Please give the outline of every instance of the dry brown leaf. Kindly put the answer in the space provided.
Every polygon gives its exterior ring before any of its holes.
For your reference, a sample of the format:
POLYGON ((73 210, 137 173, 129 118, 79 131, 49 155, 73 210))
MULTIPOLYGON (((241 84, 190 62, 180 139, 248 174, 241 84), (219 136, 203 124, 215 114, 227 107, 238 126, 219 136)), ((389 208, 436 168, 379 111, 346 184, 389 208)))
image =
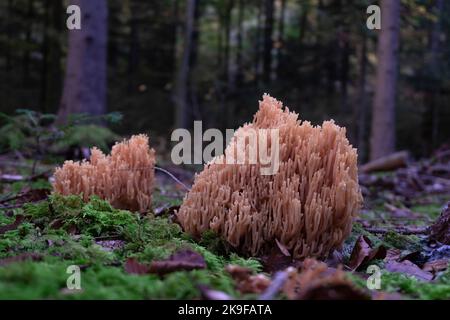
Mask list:
POLYGON ((360 236, 357 240, 354 248, 351 254, 350 261, 348 267, 352 270, 356 270, 362 265, 374 259, 384 259, 386 256, 386 251, 385 247, 381 246, 377 247, 378 248, 373 248, 370 240, 365 236, 360 236))
POLYGON ((206 269, 206 263, 203 257, 198 253, 191 250, 187 249, 185 250, 181 250, 173 254, 169 258, 164 260, 154 261, 150 264, 149 273, 153 273, 157 274, 162 275, 173 272, 180 271, 186 271, 198 269, 206 269))
POLYGON ((449 262, 448 259, 439 259, 441 260, 436 260, 429 262, 427 262, 423 265, 422 270, 429 272, 435 273, 437 272, 446 270, 448 267, 449 262))
POLYGON ((0 235, 1 235, 9 231, 17 229, 17 228, 24 220, 24 216, 22 215, 16 215, 15 220, 13 223, 7 225, 1 226, 0 227, 0 235))
POLYGON ((271 283, 271 281, 266 275, 260 274, 252 275, 252 270, 244 267, 233 265, 226 266, 226 270, 231 276, 235 281, 236 285, 236 289, 243 294, 248 293, 255 293, 259 294, 266 290, 271 283))
POLYGON ((325 263, 312 259, 305 259, 300 272, 292 268, 289 277, 284 286, 283 291, 289 299, 314 300, 341 300, 343 299, 362 300, 370 299, 369 295, 357 288, 346 278, 345 273, 342 269, 329 268, 325 263))

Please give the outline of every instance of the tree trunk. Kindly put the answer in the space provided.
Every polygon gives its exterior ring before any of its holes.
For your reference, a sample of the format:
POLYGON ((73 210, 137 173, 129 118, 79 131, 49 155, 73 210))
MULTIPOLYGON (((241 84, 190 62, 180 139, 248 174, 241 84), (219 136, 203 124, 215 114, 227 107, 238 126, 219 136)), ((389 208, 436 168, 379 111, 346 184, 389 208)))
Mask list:
POLYGON ((259 83, 260 78, 261 58, 261 36, 262 22, 263 8, 263 4, 261 1, 258 5, 257 22, 255 38, 255 42, 254 63, 254 74, 255 84, 258 85, 259 83))
POLYGON ((48 109, 47 106, 47 98, 48 98, 47 94, 48 66, 49 37, 49 18, 50 4, 49 0, 45 0, 44 5, 44 16, 43 31, 42 54, 41 82, 40 101, 40 105, 42 112, 46 113, 48 109))
POLYGON ((238 87, 242 84, 243 80, 243 62, 242 58, 243 44, 243 20, 244 16, 245 4, 244 0, 239 0, 238 5, 238 20, 237 43, 236 64, 235 83, 238 87))
POLYGON ((381 0, 381 28, 378 43, 377 54, 378 62, 372 120, 371 137, 371 161, 394 152, 395 148, 395 114, 396 94, 397 72, 397 62, 400 15, 400 0, 381 0))
POLYGON ((265 0, 265 13, 264 36, 264 40, 263 63, 263 79, 266 84, 270 83, 272 70, 272 58, 273 38, 272 40, 274 17, 273 15, 274 11, 274 0, 265 0))
POLYGON ((367 109, 366 103, 367 103, 365 87, 366 87, 367 80, 367 35, 365 31, 363 31, 363 37, 361 41, 361 50, 359 60, 359 66, 360 72, 358 88, 358 94, 357 103, 353 104, 355 108, 354 113, 356 120, 354 122, 355 126, 354 130, 357 143, 358 151, 358 159, 360 163, 365 163, 367 154, 366 137, 367 109))
POLYGON ((437 20, 432 24, 432 28, 429 39, 429 49, 427 67, 429 85, 424 95, 425 111, 422 121, 422 128, 424 141, 424 145, 423 149, 425 154, 430 154, 436 146, 438 137, 439 119, 438 115, 439 113, 437 99, 438 92, 440 91, 440 74, 439 65, 440 45, 441 23, 441 19, 444 8, 444 0, 436 0, 434 7, 434 13, 436 14, 437 20))
POLYGON ((280 14, 278 24, 278 35, 276 55, 276 60, 277 60, 276 64, 277 68, 276 69, 276 75, 277 77, 282 74, 283 66, 283 59, 284 41, 285 19, 286 4, 286 0, 281 0, 280 10, 280 14))
POLYGON ((176 82, 174 98, 177 110, 176 111, 176 117, 175 122, 177 128, 190 128, 190 119, 192 115, 191 109, 189 106, 189 77, 192 58, 194 52, 195 38, 194 40, 196 13, 198 4, 198 0, 187 0, 186 5, 186 16, 184 36, 184 44, 182 56, 176 80, 176 82))
MULTIPOLYGON (((34 0, 28 0, 27 17, 28 21, 26 33, 25 38, 25 42, 30 45, 31 39, 31 32, 33 27, 34 17, 34 0)), ((24 53, 23 62, 23 75, 22 75, 24 87, 25 86, 29 84, 30 66, 30 62, 31 50, 28 48, 26 48, 24 53)))
MULTIPOLYGON (((63 71, 61 65, 61 60, 62 54, 60 37, 50 36, 48 40, 48 57, 47 61, 49 70, 47 79, 48 83, 46 87, 47 91, 47 98, 46 102, 48 112, 55 113, 61 100, 61 94, 63 75, 63 71)), ((60 14, 63 12, 63 3, 59 1, 51 1, 50 7, 50 26, 53 32, 61 33, 65 30, 65 23, 64 16, 60 14), (64 29, 63 28, 63 21, 64 23, 64 29)))
POLYGON ((224 82, 229 86, 231 81, 229 73, 230 65, 230 53, 231 31, 231 25, 232 11, 234 4, 234 0, 228 0, 225 4, 224 28, 225 36, 224 56, 223 73, 223 78, 224 82))
POLYGON ((100 115, 106 112, 106 84, 107 62, 107 21, 108 9, 106 0, 73 0, 71 3, 79 6, 81 10, 81 30, 69 30, 69 37, 68 52, 64 85, 63 94, 57 121, 60 123, 66 122, 69 115, 75 113, 88 113, 94 115, 100 115))

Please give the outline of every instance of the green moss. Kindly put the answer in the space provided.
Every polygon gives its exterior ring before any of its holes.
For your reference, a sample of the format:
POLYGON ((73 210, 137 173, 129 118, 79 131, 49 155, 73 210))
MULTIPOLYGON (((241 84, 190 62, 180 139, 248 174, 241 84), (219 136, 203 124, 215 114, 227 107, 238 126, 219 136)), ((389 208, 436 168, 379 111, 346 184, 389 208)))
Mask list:
POLYGON ((420 205, 414 206, 410 209, 414 212, 421 213, 426 215, 432 219, 436 219, 440 214, 442 210, 442 205, 439 203, 432 203, 434 204, 424 205, 420 205))
POLYGON ((413 235, 403 235, 392 231, 388 231, 383 238, 384 243, 387 247, 391 247, 396 248, 402 250, 407 250, 412 252, 417 251, 422 249, 421 240, 417 236, 413 235))
POLYGON ((49 259, 48 261, 38 262, 24 262, 3 267, 0 276, 0 299, 40 299, 44 298, 59 299, 158 299, 162 298, 177 299, 189 299, 199 297, 198 284, 204 284, 235 296, 232 280, 224 273, 215 274, 204 270, 198 270, 190 272, 178 272, 172 273, 163 278, 153 275, 142 275, 142 276, 127 274, 120 267, 108 267, 96 265, 81 271, 81 291, 67 291, 66 282, 69 275, 66 273, 67 267, 74 263, 70 261, 56 261, 49 259))
MULTIPOLYGON (((0 258, 13 256, 26 252, 40 253, 45 259, 40 262, 22 262, 0 267, 0 298, 36 299, 44 298, 67 299, 99 299, 196 298, 200 295, 197 285, 202 284, 238 297, 234 289, 234 282, 225 270, 226 264, 235 264, 251 268, 254 272, 262 270, 261 264, 255 259, 246 259, 234 254, 229 255, 218 252, 213 245, 217 239, 212 235, 203 239, 203 245, 184 233, 178 225, 173 223, 166 217, 140 217, 128 211, 113 209, 109 203, 94 197, 87 203, 83 203, 80 196, 67 196, 51 195, 48 200, 40 203, 26 205, 23 212, 29 219, 15 230, 11 230, 0 236, 0 258), (124 272, 123 265, 128 257, 134 257, 145 263, 166 258, 183 247, 193 250, 204 256, 208 269, 186 272, 174 272, 162 278, 153 275, 131 275, 124 272), (63 289, 68 275, 64 272, 70 264, 82 265, 86 267, 82 272, 82 285, 83 291, 69 294, 63 289), (126 244, 113 251, 108 251, 94 243, 97 236, 108 239, 112 237, 121 239, 126 244), (69 234, 70 226, 75 226, 80 234, 75 236, 69 234), (63 227, 55 229, 49 226, 59 220, 63 227), (209 243, 210 247, 204 247, 209 243)), ((13 217, 1 219, 6 223, 14 221, 13 217)))
POLYGON ((35 181, 18 181, 11 184, 11 191, 14 193, 18 193, 26 187, 30 188, 31 189, 44 189, 51 190, 52 188, 51 183, 46 179, 38 179, 35 181))
POLYGON ((382 290, 390 292, 399 292, 416 299, 450 299, 450 283, 447 278, 432 282, 422 282, 413 277, 408 276, 400 273, 395 273, 383 272, 381 280, 382 290))
POLYGON ((46 228, 56 221, 62 222, 62 228, 67 230, 75 227, 80 233, 96 236, 112 234, 121 234, 124 228, 132 225, 136 225, 138 220, 138 215, 127 211, 114 209, 107 201, 99 199, 97 196, 92 196, 88 203, 83 202, 81 196, 76 195, 64 196, 56 194, 51 194, 47 200, 36 204, 28 204, 24 206, 24 212, 35 220, 37 224, 46 228))
POLYGON ((177 206, 181 205, 183 199, 179 198, 175 198, 171 196, 163 195, 160 190, 156 189, 154 193, 152 195, 152 203, 155 208, 162 206, 167 207, 177 206))

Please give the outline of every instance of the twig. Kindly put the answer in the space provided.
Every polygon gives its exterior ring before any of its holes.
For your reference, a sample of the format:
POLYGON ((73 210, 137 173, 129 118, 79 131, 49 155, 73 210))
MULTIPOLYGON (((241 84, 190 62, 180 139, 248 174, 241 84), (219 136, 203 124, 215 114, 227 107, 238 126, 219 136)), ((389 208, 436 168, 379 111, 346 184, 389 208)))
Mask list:
POLYGON ((188 187, 182 182, 171 173, 168 171, 162 168, 155 166, 154 169, 162 172, 166 174, 182 186, 189 192, 191 189, 188 187))
POLYGON ((426 234, 428 233, 428 227, 424 227, 420 228, 412 229, 401 227, 391 229, 391 230, 383 228, 367 227, 363 228, 368 232, 372 233, 385 234, 389 232, 390 231, 394 231, 397 233, 405 235, 426 234))
POLYGON ((285 269, 287 270, 277 272, 274 277, 269 287, 259 296, 258 300, 272 300, 274 299, 276 295, 284 285, 289 276, 290 270, 290 268, 285 269))

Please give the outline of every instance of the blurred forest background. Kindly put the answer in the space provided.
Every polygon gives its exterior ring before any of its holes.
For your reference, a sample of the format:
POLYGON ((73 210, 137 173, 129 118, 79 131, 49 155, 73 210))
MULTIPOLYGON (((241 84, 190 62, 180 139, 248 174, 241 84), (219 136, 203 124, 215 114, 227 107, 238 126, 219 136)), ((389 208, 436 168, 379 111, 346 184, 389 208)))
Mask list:
POLYGON ((333 117, 339 125, 346 126, 352 144, 359 148, 360 162, 369 160, 371 146, 378 150, 373 158, 401 149, 408 149, 417 157, 430 155, 431 151, 448 142, 450 130, 450 2, 442 0, 246 0, 162 0, 154 1, 132 0, 0 0, 0 110, 12 116, 19 107, 57 115, 60 122, 69 113, 85 112, 95 114, 117 111, 123 113, 123 121, 111 129, 122 135, 141 132, 149 133, 153 143, 169 145, 172 129, 192 126, 194 120, 203 120, 203 128, 235 128, 252 119, 263 93, 269 93, 300 114, 300 118, 318 124, 333 117), (366 8, 372 4, 380 4, 382 11, 382 30, 368 30, 366 8), (66 7, 70 4, 78 4, 82 11, 81 30, 68 31, 66 7))

